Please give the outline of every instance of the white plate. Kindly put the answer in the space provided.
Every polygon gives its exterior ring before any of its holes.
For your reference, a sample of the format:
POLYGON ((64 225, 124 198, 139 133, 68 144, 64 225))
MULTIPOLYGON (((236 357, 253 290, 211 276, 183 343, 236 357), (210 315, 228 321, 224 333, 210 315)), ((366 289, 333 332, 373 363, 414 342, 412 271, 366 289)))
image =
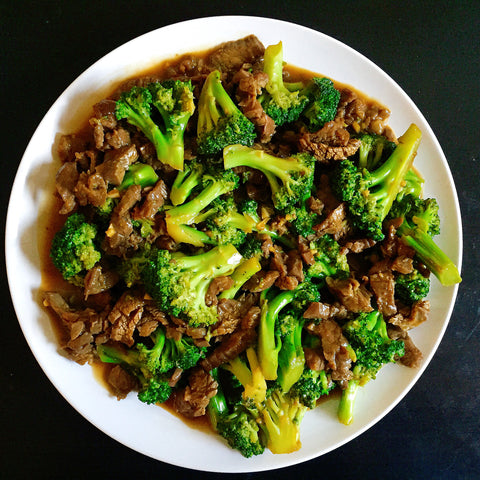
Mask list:
POLYGON ((139 452, 167 463, 199 470, 222 472, 249 472, 279 468, 305 461, 326 453, 353 439, 378 421, 398 403, 418 379, 431 359, 445 331, 455 300, 457 287, 443 287, 433 278, 430 297, 432 309, 429 321, 416 329, 411 336, 425 355, 421 369, 414 370, 399 366, 386 366, 374 382, 370 382, 358 395, 354 424, 347 427, 336 420, 337 400, 327 401, 314 411, 307 413, 301 428, 302 450, 291 454, 275 456, 269 453, 248 460, 232 450, 217 436, 193 429, 161 408, 144 405, 133 395, 120 402, 110 396, 94 377, 91 368, 78 365, 60 355, 47 316, 37 301, 41 277, 37 235, 38 223, 44 203, 54 190, 53 180, 57 166, 52 161, 52 147, 57 132, 70 133, 78 126, 79 120, 88 116, 92 105, 108 92, 112 84, 176 54, 200 50, 253 33, 266 45, 283 41, 285 61, 325 75, 352 86, 377 99, 392 110, 390 125, 399 136, 414 121, 422 130, 423 138, 416 160, 416 165, 427 179, 425 195, 437 197, 440 205, 443 225, 448 225, 437 238, 440 245, 460 268, 462 244, 462 235, 459 205, 453 181, 445 156, 425 118, 397 84, 369 60, 345 45, 318 32, 293 24, 271 19, 239 16, 204 18, 171 25, 141 36, 118 48, 98 61, 73 82, 52 106, 38 127, 25 152, 12 189, 6 227, 6 259, 11 295, 22 330, 36 359, 50 380, 69 403, 89 421, 111 437, 139 452))

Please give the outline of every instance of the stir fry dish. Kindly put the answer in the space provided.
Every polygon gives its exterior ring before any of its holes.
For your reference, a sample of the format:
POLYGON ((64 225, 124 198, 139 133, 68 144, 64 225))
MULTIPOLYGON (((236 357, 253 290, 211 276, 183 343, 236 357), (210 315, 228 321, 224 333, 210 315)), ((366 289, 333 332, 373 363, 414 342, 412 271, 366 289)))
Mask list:
POLYGON ((424 180, 413 164, 423 134, 415 124, 408 125, 398 138, 388 123, 388 108, 329 78, 285 64, 282 43, 266 47, 253 35, 198 53, 184 55, 162 63, 158 68, 120 84, 111 95, 93 106, 92 116, 81 130, 61 136, 56 147, 61 164, 56 177, 54 224, 59 227, 49 240, 45 270, 54 274, 43 294, 43 304, 58 326, 61 351, 75 362, 102 365, 109 390, 120 400, 131 394, 146 404, 163 404, 185 418, 206 418, 220 439, 247 458, 268 450, 279 455, 300 449, 300 425, 307 412, 330 394, 338 404, 338 420, 347 425, 354 421, 356 393, 387 364, 395 363, 415 369, 423 357, 408 332, 428 319, 430 280, 451 286, 461 281, 457 268, 434 240, 441 230, 437 200, 422 197, 424 180))

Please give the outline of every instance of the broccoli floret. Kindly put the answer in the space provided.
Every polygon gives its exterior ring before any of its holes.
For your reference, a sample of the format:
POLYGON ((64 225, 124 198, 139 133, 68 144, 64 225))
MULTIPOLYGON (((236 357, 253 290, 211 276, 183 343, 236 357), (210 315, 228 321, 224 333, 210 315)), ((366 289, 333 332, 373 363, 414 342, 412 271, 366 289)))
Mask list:
POLYGON ((310 277, 323 280, 324 278, 332 276, 348 276, 349 270, 349 266, 346 254, 341 252, 341 248, 337 241, 330 235, 326 234, 319 238, 309 242, 309 248, 313 253, 315 262, 307 268, 307 273, 310 277))
POLYGON ((300 425, 308 408, 302 404, 299 398, 283 392, 278 388, 274 388, 268 391, 267 397, 262 407, 258 409, 259 425, 264 437, 263 442, 269 449, 272 453, 277 454, 291 453, 301 448, 300 435, 300 425))
POLYGON ((329 78, 325 78, 314 77, 302 92, 310 100, 302 114, 302 118, 306 125, 309 131, 314 132, 320 130, 327 122, 331 121, 335 118, 340 98, 340 92, 334 86, 333 82, 329 78))
POLYGON ((406 274, 398 274, 395 279, 395 296, 407 305, 410 305, 424 298, 429 294, 430 282, 429 278, 422 275, 418 270, 414 269, 413 272, 406 274))
POLYGON ((364 385, 369 381, 376 378, 377 373, 385 364, 394 362, 405 353, 404 343, 400 340, 393 340, 388 337, 386 324, 381 313, 377 311, 366 313, 362 312, 343 326, 343 332, 354 352, 353 378, 348 381, 347 388, 342 393, 338 411, 339 420, 346 425, 352 423, 355 398, 359 387, 364 385))
POLYGON ((321 396, 328 395, 336 386, 332 380, 330 375, 325 372, 325 370, 312 370, 306 366, 305 367, 300 377, 290 390, 290 394, 296 395, 304 405, 310 409, 315 408, 318 400, 321 396))
POLYGON ((121 258, 119 262, 116 262, 116 271, 129 289, 134 285, 143 283, 142 276, 142 272, 151 255, 155 250, 149 243, 145 242, 142 247, 137 250, 130 256, 121 258))
POLYGON ((404 196, 408 195, 412 195, 415 197, 421 197, 423 189, 424 181, 423 177, 412 167, 407 173, 404 180, 404 184, 396 197, 396 201, 400 201, 404 196))
POLYGON ((124 190, 133 185, 140 185, 142 188, 155 185, 159 178, 152 166, 147 164, 139 163, 135 163, 130 166, 125 175, 120 185, 117 187, 119 191, 124 190))
MULTIPOLYGON (((301 319, 304 311, 310 303, 320 299, 317 287, 311 281, 306 281, 299 284, 297 288, 293 290, 283 291, 277 294, 273 289, 273 298, 268 298, 270 290, 265 290, 261 295, 261 314, 258 332, 258 345, 257 343, 258 356, 263 373, 267 380, 276 380, 278 376, 279 357, 279 353, 282 347, 282 333, 280 328, 278 328, 278 318, 281 311, 288 306, 288 313, 292 314, 296 318, 301 319)), ((295 351, 297 346, 294 340, 293 344, 295 351)), ((297 323, 302 323, 298 319, 297 323)), ((298 334, 297 330, 294 336, 298 334)))
POLYGON ((238 247, 238 249, 242 256, 247 259, 254 258, 254 257, 259 258, 263 256, 262 249, 262 241, 254 235, 248 235, 244 243, 238 247))
POLYGON ((353 226, 366 233, 375 240, 382 240, 384 236, 382 229, 382 224, 402 186, 405 177, 412 165, 421 137, 421 132, 413 123, 400 138, 398 145, 388 159, 379 167, 371 171, 359 168, 350 160, 346 159, 338 163, 332 175, 332 189, 339 199, 346 202, 353 226))
POLYGON ((111 363, 120 364, 123 368, 137 379, 140 387, 138 394, 138 398, 143 402, 148 404, 165 402, 171 396, 172 388, 168 384, 168 378, 158 368, 160 364, 162 356, 162 352, 165 342, 165 335, 162 329, 158 328, 150 337, 152 343, 152 347, 148 348, 141 344, 131 348, 127 349, 119 344, 102 344, 97 347, 97 352, 101 361, 105 363, 111 363))
POLYGON ((453 285, 462 281, 457 268, 450 258, 445 254, 431 237, 440 233, 440 219, 438 213, 438 204, 434 198, 423 199, 410 195, 406 195, 401 200, 395 202, 389 214, 389 218, 400 218, 404 221, 397 229, 397 234, 402 238, 403 242, 414 249, 417 256, 438 279, 442 285, 453 285))
POLYGON ((205 296, 212 280, 217 277, 231 274, 240 262, 242 257, 232 245, 222 245, 205 252, 193 255, 188 255, 177 252, 171 253, 165 250, 156 250, 142 270, 142 278, 147 292, 158 304, 160 309, 176 317, 184 318, 192 326, 205 326, 215 324, 218 320, 216 306, 207 306, 205 302, 205 296))
POLYGON ((129 91, 122 93, 116 104, 116 116, 118 120, 125 119, 131 124, 141 130, 145 135, 155 146, 158 159, 162 162, 178 170, 183 170, 184 154, 184 134, 187 124, 195 109, 193 91, 191 81, 185 82, 177 80, 168 80, 163 82, 153 83, 145 87, 134 87, 129 91), (157 124, 153 119, 152 105, 160 115, 162 121, 157 124))
POLYGON ((96 245, 97 228, 96 224, 88 223, 84 215, 79 213, 74 213, 68 217, 63 226, 55 235, 53 238, 50 252, 50 256, 54 265, 66 280, 74 282, 77 277, 93 267, 101 259, 101 254, 96 245))
POLYGON ((384 135, 371 134, 363 133, 357 137, 361 142, 358 152, 358 167, 361 169, 365 168, 370 171, 380 165, 392 154, 396 147, 395 143, 388 140, 384 135))
POLYGON ((262 106, 267 115, 271 117, 277 126, 279 126, 296 121, 309 101, 307 96, 301 94, 300 90, 292 91, 285 86, 283 79, 283 46, 281 41, 276 45, 270 45, 265 49, 263 70, 268 76, 268 82, 259 99, 262 106))
POLYGON ((202 189, 199 194, 189 201, 166 211, 165 216, 167 230, 170 236, 178 243, 184 242, 199 247, 211 243, 210 237, 204 232, 198 230, 191 226, 206 219, 203 215, 212 202, 222 195, 231 192, 238 186, 239 178, 234 172, 230 171, 214 171, 205 173, 202 177, 202 189))
POLYGON ((184 203, 196 187, 201 184, 202 175, 204 170, 203 164, 196 159, 195 159, 188 162, 185 166, 184 171, 179 171, 177 174, 170 191, 170 200, 174 206, 180 205, 184 203))
POLYGON ((304 153, 294 155, 288 158, 282 158, 276 157, 264 151, 239 145, 232 145, 224 148, 224 165, 225 169, 229 169, 240 166, 244 166, 260 170, 266 177, 271 188, 272 202, 277 209, 283 210, 297 203, 305 200, 311 196, 314 174, 315 164, 315 160, 311 155, 304 153))
POLYGON ((104 231, 109 227, 110 219, 114 209, 117 204, 117 200, 111 197, 107 197, 103 205, 99 206, 100 207, 95 208, 95 215, 94 219, 99 231, 102 230, 104 231))
POLYGON ((255 128, 254 124, 249 120, 245 116, 238 108, 225 90, 222 84, 219 70, 214 70, 208 75, 206 79, 199 97, 198 110, 197 138, 198 152, 205 155, 213 155, 220 152, 227 145, 235 144, 252 145, 256 137, 255 128))

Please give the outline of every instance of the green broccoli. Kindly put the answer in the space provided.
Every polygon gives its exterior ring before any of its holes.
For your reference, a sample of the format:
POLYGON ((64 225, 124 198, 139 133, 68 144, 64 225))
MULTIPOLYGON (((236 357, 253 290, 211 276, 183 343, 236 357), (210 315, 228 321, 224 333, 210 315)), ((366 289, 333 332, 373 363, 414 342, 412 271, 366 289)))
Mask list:
POLYGON ((396 201, 400 201, 404 196, 408 195, 412 195, 415 197, 421 197, 423 189, 424 181, 423 177, 417 172, 415 168, 411 168, 407 173, 404 180, 404 184, 396 197, 396 201))
POLYGON ((312 370, 306 365, 301 376, 294 385, 290 388, 290 394, 298 396, 298 397, 303 404, 310 409, 315 408, 319 398, 330 393, 336 386, 332 380, 330 374, 328 374, 323 370, 312 370))
POLYGON ((160 309, 176 317, 184 318, 192 327, 214 325, 218 320, 216 306, 207 306, 205 302, 205 296, 212 280, 217 277, 231 274, 243 258, 232 245, 222 245, 205 252, 189 255, 177 252, 171 253, 165 250, 156 250, 142 270, 142 278, 147 292, 158 304, 160 309))
POLYGON ((290 91, 283 82, 283 46, 281 41, 276 45, 270 45, 265 49, 263 70, 268 76, 268 82, 264 90, 260 96, 259 100, 266 114, 271 117, 277 126, 279 126, 296 121, 300 116, 305 107, 309 101, 308 97, 301 94, 300 90, 290 91))
POLYGON ((187 124, 195 109, 193 91, 191 81, 185 82, 177 80, 168 80, 163 82, 153 83, 145 87, 134 87, 130 90, 122 93, 116 104, 116 116, 118 120, 125 119, 131 124, 141 130, 150 141, 154 144, 159 160, 177 170, 183 170, 184 156, 184 134, 187 124), (152 105, 160 115, 162 122, 160 126, 153 119, 154 114, 152 105))
POLYGON ((65 279, 76 284, 79 283, 79 279, 85 272, 93 267, 101 258, 101 254, 96 245, 97 227, 94 223, 87 223, 85 215, 78 213, 74 213, 68 217, 63 226, 55 235, 53 238, 50 251, 50 256, 54 265, 59 271, 65 279))
POLYGON ((197 138, 198 152, 204 155, 213 155, 222 151, 225 146, 235 144, 252 145, 256 137, 255 128, 254 124, 249 120, 245 116, 238 108, 225 90, 222 84, 219 70, 214 70, 207 76, 199 97, 198 110, 197 138))
POLYGON ((305 200, 311 196, 315 166, 315 159, 308 154, 304 153, 294 155, 288 158, 282 158, 276 157, 264 151, 239 145, 232 145, 224 148, 224 165, 225 169, 229 169, 240 166, 244 166, 260 170, 266 177, 271 188, 271 194, 273 203, 276 208, 280 210, 284 210, 297 203, 305 200))
POLYGON ((195 159, 188 162, 185 167, 184 171, 180 171, 178 172, 170 190, 170 200, 174 206, 180 205, 184 203, 196 187, 201 184, 202 175, 204 171, 204 165, 196 159, 195 159))
POLYGON ((311 133, 319 130, 327 123, 335 119, 340 98, 340 92, 334 86, 333 82, 328 78, 313 77, 309 84, 302 92, 310 100, 302 114, 302 119, 311 133))
POLYGON ((349 266, 346 254, 341 252, 341 248, 337 241, 329 234, 326 234, 321 237, 309 242, 309 248, 313 253, 315 262, 307 268, 307 273, 309 277, 322 280, 327 277, 336 276, 348 276, 349 270, 349 266))
POLYGON ((156 370, 158 365, 165 339, 165 336, 156 331, 152 336, 153 345, 149 350, 133 348, 127 349, 119 344, 102 344, 97 346, 97 352, 101 361, 105 363, 110 363, 119 364, 138 381, 140 388, 138 394, 138 398, 143 402, 148 404, 159 403, 164 403, 170 397, 172 390, 168 383, 168 377, 163 373, 156 370))
POLYGON ((354 352, 353 378, 348 381, 347 388, 342 393, 338 411, 338 419, 346 425, 352 423, 355 400, 359 387, 364 385, 369 381, 376 378, 377 373, 384 365, 395 361, 405 353, 404 343, 400 340, 393 340, 388 337, 386 324, 381 313, 376 310, 368 313, 362 312, 343 326, 343 332, 354 352))
POLYGON ((430 282, 429 278, 422 275, 418 270, 414 269, 413 272, 406 274, 397 274, 395 278, 395 297, 399 299, 405 304, 410 305, 424 298, 429 294, 430 282))
POLYGON ((396 147, 395 143, 388 140, 385 136, 376 134, 363 133, 357 137, 361 142, 358 152, 358 168, 362 169, 365 168, 370 171, 378 167, 392 154, 396 147))
POLYGON ((379 167, 372 171, 359 168, 349 159, 338 162, 331 177, 332 189, 339 199, 346 202, 350 218, 354 227, 367 234, 375 240, 381 240, 385 237, 382 231, 383 221, 387 215, 397 195, 401 188, 406 175, 412 165, 421 137, 421 132, 413 123, 399 139, 399 144, 385 162, 379 167))
POLYGON ((152 253, 155 252, 155 248, 151 246, 148 242, 146 242, 130 255, 122 257, 119 262, 116 263, 116 271, 124 282, 127 287, 130 288, 134 285, 143 283, 142 274, 143 269, 149 260, 152 253))
POLYGON ((234 282, 231 288, 227 289, 220 293, 219 298, 230 299, 234 299, 236 295, 243 285, 256 273, 261 270, 261 266, 257 257, 254 256, 249 258, 242 258, 242 260, 235 270, 230 276, 234 282))
POLYGON ((142 188, 155 185, 159 178, 152 166, 147 164, 139 163, 135 163, 130 166, 125 175, 120 185, 117 187, 119 191, 124 190, 133 185, 140 185, 142 188))
POLYGON ((165 211, 165 218, 168 234, 178 243, 186 243, 200 247, 205 245, 211 243, 211 238, 205 233, 191 226, 202 221, 206 218, 202 216, 213 201, 222 195, 231 192, 237 188, 239 181, 238 176, 232 171, 214 171, 205 173, 202 177, 202 189, 199 194, 189 201, 165 211))
POLYGON ((399 218, 403 219, 402 224, 397 229, 397 234, 402 238, 403 242, 414 249, 417 256, 438 279, 442 285, 453 285, 462 281, 456 266, 434 241, 432 237, 440 233, 440 219, 438 213, 438 204, 434 198, 423 199, 410 195, 406 195, 401 200, 394 202, 388 218, 399 218))

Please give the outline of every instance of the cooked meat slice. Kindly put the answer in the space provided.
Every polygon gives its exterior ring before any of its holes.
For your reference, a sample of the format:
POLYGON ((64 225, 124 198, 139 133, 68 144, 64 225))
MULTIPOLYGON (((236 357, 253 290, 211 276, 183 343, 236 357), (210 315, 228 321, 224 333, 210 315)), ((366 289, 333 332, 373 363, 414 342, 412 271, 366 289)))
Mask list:
POLYGON ((228 276, 221 276, 213 279, 210 284, 208 288, 207 292, 205 296, 205 302, 208 306, 215 305, 218 303, 217 295, 222 292, 230 288, 235 284, 232 278, 228 276))
POLYGON ((69 134, 67 135, 62 135, 59 140, 57 148, 57 152, 60 159, 62 163, 67 162, 71 162, 75 160, 75 153, 85 151, 88 147, 88 141, 84 137, 74 134, 69 134))
POLYGON ((325 370, 325 358, 320 350, 321 349, 316 349, 308 347, 304 347, 305 363, 309 369, 316 371, 325 370))
POLYGON ((371 295, 363 284, 362 284, 357 280, 353 278, 341 279, 336 279, 329 277, 326 280, 327 285, 331 293, 336 296, 339 300, 346 308, 348 310, 352 312, 369 312, 373 310, 371 303, 371 295))
POLYGON ((183 389, 175 391, 173 395, 173 408, 179 413, 189 418, 202 416, 206 413, 206 409, 211 398, 215 396, 217 392, 218 385, 211 375, 201 368, 195 368, 190 375, 188 381, 188 385, 183 389))
POLYGON ((105 137, 106 143, 114 149, 119 149, 127 146, 131 144, 131 139, 129 131, 122 127, 118 127, 110 132, 106 132, 105 137))
POLYGON ((271 270, 267 271, 261 270, 255 274, 245 283, 243 288, 253 293, 257 293, 267 289, 273 285, 280 275, 280 273, 276 270, 271 270))
POLYGON ((111 389, 113 394, 117 397, 118 400, 125 399, 129 392, 136 390, 138 387, 138 383, 136 379, 122 368, 120 365, 115 365, 109 373, 107 377, 107 381, 111 389))
POLYGON ((346 242, 343 246, 343 253, 349 253, 347 252, 356 253, 360 253, 367 249, 371 248, 376 244, 375 240, 368 238, 363 239, 359 239, 351 241, 346 242))
POLYGON ((313 228, 315 232, 318 236, 322 236, 326 234, 330 234, 334 236, 334 238, 338 240, 340 238, 344 236, 347 231, 348 227, 346 220, 346 208, 344 203, 342 203, 335 208, 335 209, 331 211, 323 221, 319 224, 314 226, 313 228))
POLYGON ((112 326, 111 331, 111 339, 125 344, 130 347, 134 344, 134 340, 133 336, 135 329, 141 318, 143 313, 145 303, 144 299, 127 291, 120 298, 116 303, 110 312, 107 318, 112 326))
POLYGON ((421 300, 414 303, 411 308, 409 313, 405 315, 403 312, 399 313, 388 319, 388 322, 399 327, 400 328, 405 331, 409 330, 421 324, 427 320, 429 315, 430 309, 430 302, 427 300, 421 300))
POLYGON ((264 50, 264 46, 255 35, 250 35, 241 39, 224 43, 215 48, 208 56, 205 63, 209 70, 219 69, 222 73, 233 74, 245 64, 253 64, 263 56, 264 50))
POLYGON ((256 306, 252 306, 242 318, 240 328, 230 335, 225 337, 219 345, 204 359, 201 362, 202 367, 209 371, 231 360, 236 357, 250 346, 255 340, 257 335, 255 330, 260 318, 260 308, 256 306))
POLYGON ((90 204, 95 207, 99 207, 105 203, 107 196, 107 185, 102 176, 96 173, 94 174, 87 174, 86 172, 82 172, 79 176, 78 180, 74 188, 74 192, 79 204, 83 206, 90 204))
POLYGON ((399 362, 404 365, 411 368, 419 368, 423 356, 422 352, 418 349, 412 340, 407 332, 396 326, 388 325, 388 334, 390 338, 395 340, 399 339, 404 341, 405 349, 405 355, 400 358, 399 362))
POLYGON ((115 272, 111 270, 103 271, 101 266, 97 265, 88 271, 85 277, 84 282, 84 295, 86 299, 90 295, 94 295, 102 292, 107 290, 111 288, 117 283, 119 279, 119 275, 115 272))
POLYGON ((370 274, 369 279, 370 286, 374 293, 379 311, 386 317, 389 317, 393 315, 397 312, 394 295, 395 291, 395 286, 394 275, 390 269, 386 269, 381 271, 370 274))
POLYGON ((129 146, 124 146, 115 150, 110 150, 105 153, 104 160, 96 169, 97 173, 101 175, 107 183, 117 186, 120 185, 123 180, 125 174, 131 164, 137 161, 138 157, 138 153, 135 145, 127 145, 129 146))
POLYGON ((164 205, 165 201, 168 197, 168 189, 164 181, 161 178, 149 192, 148 192, 141 205, 135 208, 132 214, 132 219, 141 219, 143 218, 152 220, 161 207, 164 205))
POLYGON ((58 194, 63 201, 63 205, 58 213, 63 214, 69 214, 76 206, 76 199, 74 191, 76 185, 78 181, 79 175, 76 163, 72 161, 68 161, 61 166, 56 175, 55 183, 58 194))
POLYGON ((303 314, 303 318, 310 319, 317 319, 340 318, 346 318, 348 311, 343 305, 339 304, 330 304, 319 302, 312 302, 303 314))
POLYGON ((352 378, 351 365, 352 361, 347 349, 348 343, 347 339, 343 335, 341 327, 334 321, 330 319, 325 319, 318 323, 311 323, 306 326, 307 330, 313 334, 319 336, 321 340, 323 353, 329 367, 332 371, 332 379, 339 382, 343 389, 346 387, 346 382, 352 378))
POLYGON ((404 255, 400 255, 393 260, 391 265, 391 269, 402 274, 407 274, 413 272, 413 258, 404 255))

